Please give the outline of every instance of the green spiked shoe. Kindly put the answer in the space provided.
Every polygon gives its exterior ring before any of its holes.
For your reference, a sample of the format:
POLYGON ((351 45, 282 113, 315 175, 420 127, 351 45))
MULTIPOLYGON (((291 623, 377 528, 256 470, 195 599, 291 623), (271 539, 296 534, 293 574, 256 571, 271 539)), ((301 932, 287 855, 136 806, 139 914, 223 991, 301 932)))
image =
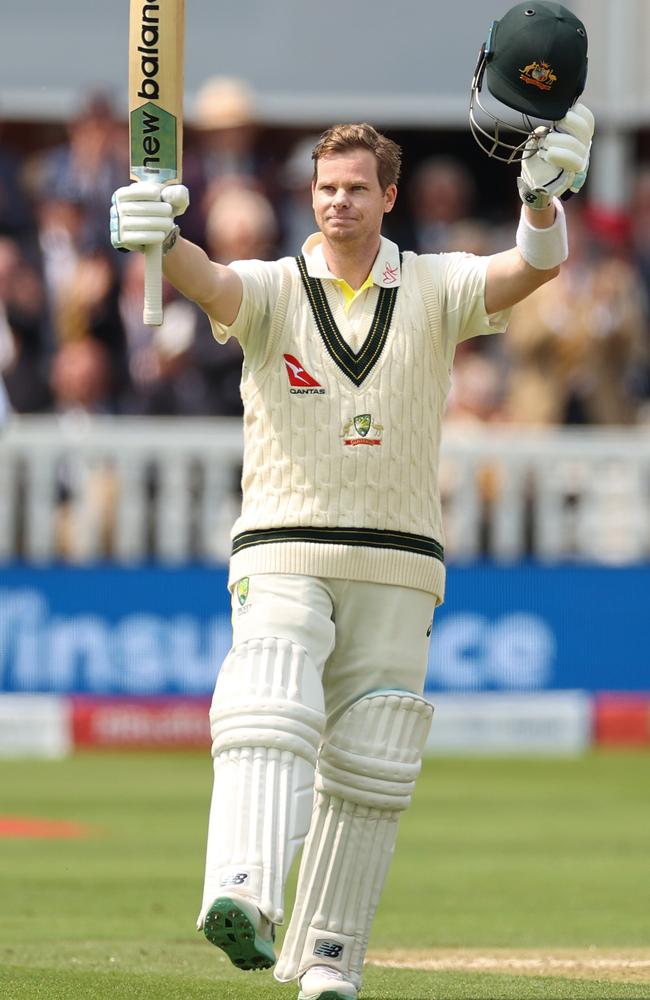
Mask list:
POLYGON ((233 964, 239 969, 250 971, 272 968, 276 960, 273 945, 273 927, 261 914, 253 903, 240 897, 221 896, 217 898, 207 912, 203 925, 203 930, 207 940, 223 950, 233 964), (263 924, 270 929, 267 937, 262 932, 263 924))

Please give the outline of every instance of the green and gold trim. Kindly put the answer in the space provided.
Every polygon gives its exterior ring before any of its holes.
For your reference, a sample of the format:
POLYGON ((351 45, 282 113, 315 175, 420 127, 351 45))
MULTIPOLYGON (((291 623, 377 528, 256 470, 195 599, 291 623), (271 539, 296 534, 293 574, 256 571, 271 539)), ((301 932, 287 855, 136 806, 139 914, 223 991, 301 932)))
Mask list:
POLYGON ((353 546, 388 549, 427 556, 444 562, 444 550, 442 545, 432 538, 406 532, 361 528, 324 528, 299 527, 287 528, 259 529, 240 533, 233 539, 232 554, 235 555, 242 550, 262 544, 296 542, 305 543, 353 546))
POLYGON ((355 353, 342 336, 336 324, 324 291, 322 280, 309 276, 304 256, 300 255, 295 258, 311 307, 318 328, 329 355, 341 370, 357 387, 361 385, 379 359, 386 343, 395 305, 398 287, 381 288, 369 333, 359 351, 355 353))

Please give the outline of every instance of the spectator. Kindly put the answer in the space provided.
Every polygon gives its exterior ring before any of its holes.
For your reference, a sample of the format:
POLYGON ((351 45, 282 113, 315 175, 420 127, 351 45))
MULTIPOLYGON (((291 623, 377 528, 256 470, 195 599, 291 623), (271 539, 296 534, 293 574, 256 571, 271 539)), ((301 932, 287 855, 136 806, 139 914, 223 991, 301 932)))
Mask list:
MULTIPOLYGON (((75 457, 62 460, 57 467, 57 490, 58 500, 55 524, 56 549, 59 556, 69 561, 81 561, 92 555, 109 554, 111 550, 118 490, 117 478, 112 467, 103 461, 88 461, 80 452, 75 452, 75 457)), ((73 439, 83 435, 85 417, 109 412, 111 408, 111 361, 106 347, 91 335, 67 341, 60 345, 53 360, 51 378, 55 410, 62 418, 62 433, 73 439)))
POLYGON ((479 255, 487 255, 495 252, 494 237, 494 230, 486 222, 473 218, 467 218, 450 224, 447 228, 445 239, 446 247, 449 252, 457 251, 479 255))
POLYGON ((72 283, 80 259, 82 255, 84 220, 83 206, 80 200, 51 193, 45 193, 37 202, 36 210, 38 233, 38 244, 49 312, 52 316, 56 314, 72 283))
MULTIPOLYGON (((631 246, 634 260, 639 269, 645 291, 646 302, 650 302, 650 162, 641 165, 637 172, 632 188, 631 203, 634 207, 630 221, 631 246)), ((637 386, 639 393, 645 400, 644 419, 648 419, 647 415, 650 410, 650 324, 647 323, 645 329, 645 342, 649 358, 648 362, 637 372, 637 386)))
POLYGON ((641 271, 647 291, 650 293, 650 164, 646 163, 640 167, 634 179, 631 200, 634 210, 631 217, 631 240, 634 254, 641 271))
POLYGON ((643 291, 638 272, 610 243, 598 242, 587 228, 583 212, 569 202, 572 219, 572 255, 559 277, 544 290, 538 290, 528 299, 525 310, 515 307, 505 340, 511 366, 506 410, 515 422, 541 424, 631 424, 637 420, 638 402, 630 391, 631 376, 647 355, 644 333, 647 321, 643 291))
POLYGON ((278 232, 278 224, 273 208, 269 200, 259 192, 244 188, 240 189, 235 188, 223 191, 214 201, 206 222, 206 236, 212 258, 221 263, 229 263, 235 260, 252 259, 269 260, 275 255, 278 232))
POLYGON ((60 345, 53 359, 50 375, 55 411, 60 414, 80 414, 91 415, 111 412, 111 394, 110 390, 111 372, 110 358, 104 345, 93 336, 85 336, 78 339, 66 341, 60 345))
MULTIPOLYGON (((34 223, 28 197, 23 178, 23 166, 19 158, 7 148, 0 145, 0 235, 8 235, 22 241, 28 241, 33 233, 34 223)), ((3 134, 3 124, 0 120, 0 144, 3 134)))
POLYGON ((124 128, 116 119, 110 99, 105 94, 97 93, 84 104, 68 126, 67 141, 41 155, 35 167, 36 183, 42 197, 75 203, 80 207, 81 238, 95 245, 110 246, 105 223, 105 206, 115 188, 128 177, 128 139, 123 133, 124 128))
POLYGON ((108 408, 114 411, 119 408, 119 400, 126 388, 128 380, 125 331, 119 311, 119 289, 118 278, 113 266, 113 260, 101 249, 79 257, 69 277, 64 293, 60 295, 54 320, 58 342, 65 343, 91 336, 102 344, 106 351, 109 370, 107 377, 108 408))
POLYGON ((252 93, 244 81, 226 77, 215 77, 206 81, 197 94, 194 110, 194 125, 201 132, 204 167, 208 181, 222 181, 233 177, 253 182, 257 179, 258 154, 256 148, 256 141, 258 133, 252 93))
MULTIPOLYGON (((505 388, 503 371, 495 357, 479 347, 481 340, 490 338, 479 338, 459 344, 456 354, 445 416, 445 435, 450 438, 471 435, 474 429, 501 422, 505 419, 503 405, 505 388)), ((444 454, 440 464, 440 478, 441 498, 446 521, 446 548, 453 558, 462 547, 464 527, 457 517, 462 505, 459 498, 463 494, 467 495, 467 469, 444 454)), ((500 464, 492 460, 478 464, 475 471, 475 483, 481 507, 480 530, 480 551, 488 553, 489 526, 491 509, 501 490, 502 470, 500 464)))
POLYGON ((243 80, 229 77, 214 77, 207 80, 198 92, 194 108, 194 126, 198 140, 198 152, 200 163, 200 176, 196 178, 197 186, 194 190, 190 210, 199 211, 205 219, 213 202, 227 187, 247 187, 268 194, 273 186, 269 156, 263 152, 260 142, 260 130, 252 91, 243 80))
POLYGON ((411 245, 419 253, 447 252, 452 226, 471 218, 475 195, 474 180, 465 166, 453 158, 442 156, 434 156, 423 161, 416 170, 409 184, 408 195, 412 229, 411 245))
POLYGON ((12 409, 19 413, 40 412, 51 408, 51 398, 46 376, 47 353, 43 319, 44 303, 44 290, 39 275, 31 264, 25 260, 16 242, 8 237, 0 237, 0 371, 12 409))
POLYGON ((281 235, 280 252, 282 256, 294 254, 297 247, 301 247, 305 240, 313 231, 313 215, 311 186, 314 167, 312 156, 312 151, 318 140, 318 136, 309 136, 299 140, 292 148, 280 172, 279 195, 278 199, 279 207, 281 235))
POLYGON ((461 344, 457 353, 452 373, 451 386, 445 416, 445 426, 450 427, 469 427, 504 421, 503 401, 505 388, 503 374, 495 360, 481 352, 461 344))

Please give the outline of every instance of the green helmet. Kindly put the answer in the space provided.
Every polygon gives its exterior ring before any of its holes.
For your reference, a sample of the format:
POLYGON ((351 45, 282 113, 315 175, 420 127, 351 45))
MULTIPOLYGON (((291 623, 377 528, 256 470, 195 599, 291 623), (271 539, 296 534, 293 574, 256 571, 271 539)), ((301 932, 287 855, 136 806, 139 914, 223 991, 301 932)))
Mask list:
POLYGON ((490 155, 509 162, 521 160, 528 137, 535 127, 533 121, 553 122, 563 118, 584 90, 587 74, 587 35, 583 23, 560 3, 533 1, 513 6, 500 20, 493 21, 486 41, 481 49, 473 79, 470 103, 470 124, 472 132, 480 146, 490 155), (483 82, 494 101, 518 113, 522 121, 506 121, 480 101, 483 82), (479 120, 477 109, 492 122, 486 126, 479 120))

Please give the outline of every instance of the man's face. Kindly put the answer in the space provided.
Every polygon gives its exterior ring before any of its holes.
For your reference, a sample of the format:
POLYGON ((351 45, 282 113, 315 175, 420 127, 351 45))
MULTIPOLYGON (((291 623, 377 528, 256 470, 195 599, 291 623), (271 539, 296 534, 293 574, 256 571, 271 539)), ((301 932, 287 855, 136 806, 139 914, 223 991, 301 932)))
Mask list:
POLYGON ((383 192, 378 179, 376 158, 368 149, 355 149, 344 153, 327 155, 318 160, 317 179, 312 185, 312 202, 317 225, 327 240, 332 244, 366 243, 379 237, 384 214, 392 209, 396 198, 397 190, 395 185, 391 185, 383 192))

